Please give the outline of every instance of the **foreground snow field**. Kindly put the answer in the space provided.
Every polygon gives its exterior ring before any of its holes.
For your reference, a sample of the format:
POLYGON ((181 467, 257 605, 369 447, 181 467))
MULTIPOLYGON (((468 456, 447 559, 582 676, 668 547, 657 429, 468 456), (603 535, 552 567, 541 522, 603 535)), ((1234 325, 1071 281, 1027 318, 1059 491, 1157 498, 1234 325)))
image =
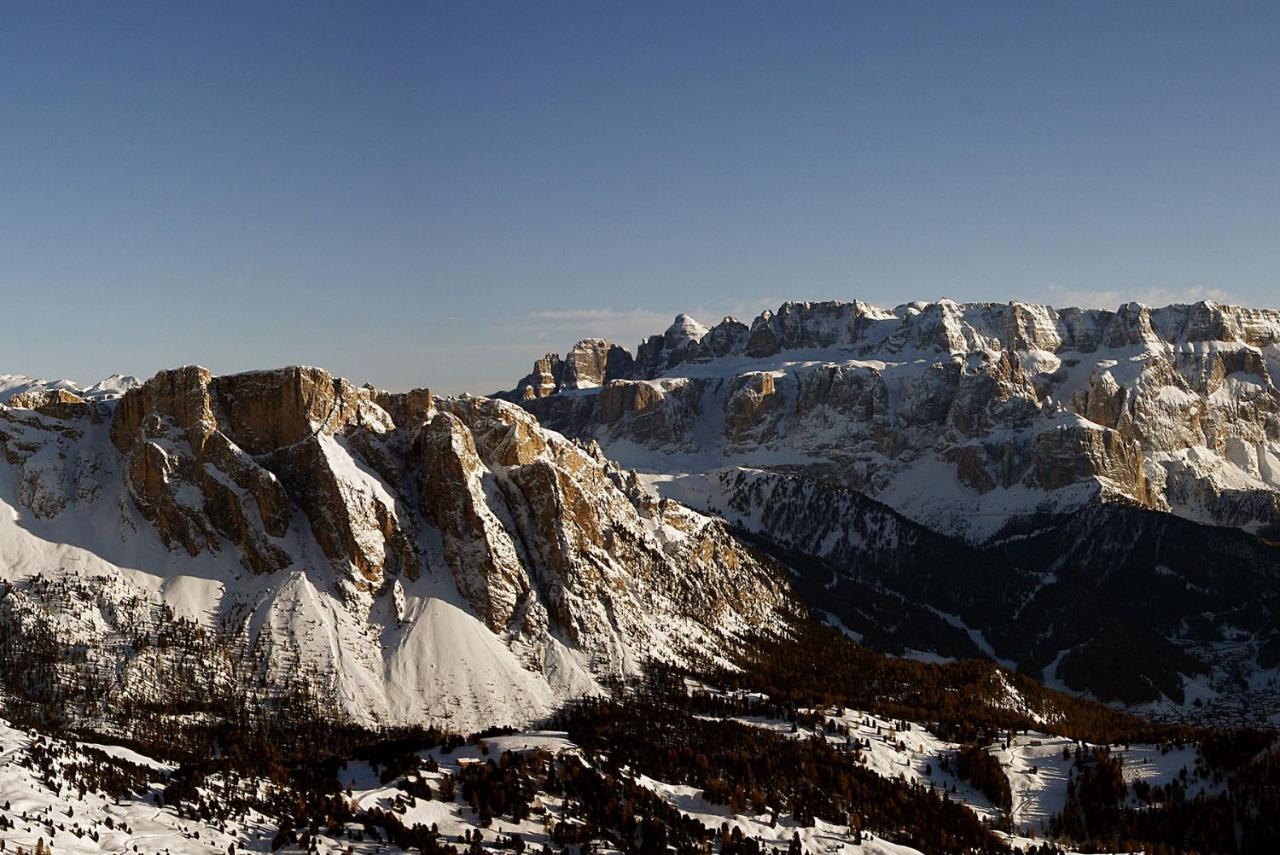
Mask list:
MULTIPOLYGON (((0 722, 0 840, 10 852, 20 847, 31 853, 41 840, 58 852, 218 853, 268 850, 336 852, 393 852, 398 850, 364 822, 313 830, 303 848, 277 837, 282 818, 251 809, 198 819, 190 808, 165 804, 164 792, 178 768, 121 747, 50 738, 0 722)), ((848 752, 848 760, 884 777, 943 791, 985 820, 1011 819, 1014 834, 1002 836, 1014 848, 1033 846, 1044 840, 1049 818, 1064 809, 1075 741, 1027 731, 987 747, 1008 779, 1013 807, 1007 813, 947 767, 962 746, 937 737, 921 724, 890 720, 858 710, 832 709, 820 713, 821 726, 812 728, 756 716, 727 719, 789 738, 819 737, 848 752)), ((555 846, 551 829, 562 820, 572 823, 560 796, 538 792, 530 816, 516 823, 506 816, 481 817, 455 784, 468 766, 496 761, 504 755, 537 752, 592 762, 562 731, 534 731, 488 737, 474 744, 418 751, 421 768, 388 778, 384 770, 365 761, 350 761, 336 770, 337 783, 356 816, 386 811, 406 827, 434 829, 441 841, 467 848, 478 838, 483 849, 506 849, 517 840, 530 847, 555 846)), ((767 847, 786 849, 797 835, 805 851, 813 853, 906 853, 915 851, 871 834, 851 835, 851 828, 818 819, 808 826, 770 809, 761 814, 738 813, 704 798, 702 789, 624 771, 622 775, 712 831, 735 830, 767 847)), ((1125 780, 1167 785, 1181 775, 1192 793, 1214 789, 1196 778, 1196 747, 1167 750, 1135 744, 1112 749, 1123 758, 1125 780)), ((233 804, 237 794, 269 795, 276 786, 266 781, 214 775, 203 780, 196 793, 211 804, 233 804)))
MULTIPOLYGON (((0 838, 7 851, 34 850, 40 840, 59 853, 224 853, 238 850, 270 852, 279 819, 252 813, 223 822, 194 820, 162 804, 165 777, 176 768, 119 747, 84 744, 42 737, 0 722, 0 826, 0 838), (108 762, 109 757, 139 774, 146 784, 131 797, 111 797, 79 786, 81 767, 108 762)), ((396 813, 402 823, 436 828, 444 841, 467 847, 473 834, 481 834, 486 848, 509 848, 502 840, 517 835, 534 847, 551 843, 550 827, 560 814, 561 799, 545 794, 538 796, 538 815, 517 824, 501 817, 484 826, 459 795, 449 801, 416 798, 405 791, 403 778, 383 785, 368 763, 349 763, 338 771, 339 782, 349 788, 351 804, 361 810, 378 809, 396 813)), ((807 829, 783 820, 772 827, 753 818, 729 816, 721 807, 705 804, 697 789, 669 785, 640 776, 639 782, 714 831, 725 821, 770 845, 785 849, 797 831, 808 852, 910 853, 914 850, 869 837, 859 847, 848 844, 848 829, 821 822, 807 829)), ((578 749, 560 732, 533 731, 485 739, 483 743, 445 752, 439 749, 421 753, 439 763, 439 771, 419 773, 418 777, 434 787, 469 764, 482 763, 505 752, 545 751, 578 753, 578 749)), ((310 842, 318 852, 397 852, 398 848, 379 839, 353 839, 364 827, 352 824, 337 834, 322 830, 310 842)), ((210 780, 204 790, 214 796, 223 782, 210 780)), ((307 851, 288 844, 280 852, 307 851)), ((270 788, 270 784, 249 782, 243 786, 270 788)))

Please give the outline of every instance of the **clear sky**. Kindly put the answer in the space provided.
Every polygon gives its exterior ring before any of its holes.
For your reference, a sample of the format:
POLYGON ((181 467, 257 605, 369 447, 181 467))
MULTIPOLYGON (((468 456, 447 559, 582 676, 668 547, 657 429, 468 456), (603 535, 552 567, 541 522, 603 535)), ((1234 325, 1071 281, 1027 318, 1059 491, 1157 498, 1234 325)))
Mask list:
POLYGON ((1260 305, 1280 304, 1280 4, 1227 2, 791 3, 701 2, 311 3, 59 2, 5 2, 0 29, 0 371, 84 380, 198 362, 218 372, 307 362, 365 383, 485 392, 512 385, 536 355, 597 333, 631 346, 684 310, 709 323, 794 299, 858 298, 889 306, 913 299, 1025 299, 1064 305, 1213 298, 1260 305))

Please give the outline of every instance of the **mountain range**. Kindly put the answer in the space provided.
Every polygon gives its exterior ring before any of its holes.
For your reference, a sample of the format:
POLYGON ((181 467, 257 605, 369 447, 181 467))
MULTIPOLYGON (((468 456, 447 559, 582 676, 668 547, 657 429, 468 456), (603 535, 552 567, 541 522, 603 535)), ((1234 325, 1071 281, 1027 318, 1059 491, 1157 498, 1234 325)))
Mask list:
POLYGON ((1280 312, 1204 303, 1150 308, 1132 302, 1113 311, 1065 309, 1029 304, 959 304, 944 300, 882 309, 859 302, 787 303, 747 324, 729 317, 709 328, 683 315, 632 353, 604 339, 580 340, 563 358, 550 353, 502 397, 522 404, 546 426, 599 447, 662 494, 723 518, 805 569, 799 587, 855 635, 891 652, 996 659, 1058 686, 1166 713, 1273 721, 1280 650, 1276 604, 1280 506, 1280 312))
MULTIPOLYGON (((723 818, 769 845, 887 852, 1030 849, 1045 832, 1076 843, 1269 841, 1270 736, 1280 715, 1280 312, 1205 304, 1102 311, 940 301, 880 309, 861 303, 788 303, 745 324, 729 317, 709 329, 686 315, 633 351, 599 338, 544 357, 512 389, 484 397, 378 390, 305 365, 219 376, 195 365, 90 385, 0 375, 0 674, 2 786, 0 840, 72 834, 72 851, 118 851, 149 839, 195 851, 295 846, 381 845, 439 851, 447 838, 474 849, 500 798, 517 834, 562 846, 577 839, 567 786, 613 846, 648 838, 624 804, 641 803, 675 846, 707 846, 706 829, 723 818), (1194 802, 1204 832, 1196 838, 1170 817, 1194 802), (1213 824, 1228 804, 1248 815, 1245 832, 1213 824), (512 747, 499 765, 488 761, 487 738, 512 747), (529 824, 529 798, 560 824, 529 824), (465 763, 447 753, 476 731, 465 763), (835 776, 816 791, 802 770, 835 776), (1118 775, 1116 793, 1090 776, 1118 775)), ((738 851, 726 824, 720 851, 738 851)))

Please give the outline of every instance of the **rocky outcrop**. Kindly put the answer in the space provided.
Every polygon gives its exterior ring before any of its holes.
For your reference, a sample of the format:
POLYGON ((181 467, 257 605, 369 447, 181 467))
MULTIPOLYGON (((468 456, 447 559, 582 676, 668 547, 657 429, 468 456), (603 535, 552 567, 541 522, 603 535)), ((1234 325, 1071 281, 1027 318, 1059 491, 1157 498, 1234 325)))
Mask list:
POLYGON ((596 394, 597 405, 586 427, 589 432, 598 424, 612 437, 633 437, 637 441, 655 447, 688 449, 696 446, 697 441, 691 432, 696 430, 702 417, 702 398, 709 390, 722 391, 723 380, 683 379, 647 381, 613 381, 596 394))
POLYGON ((517 604, 528 594, 529 582, 514 534, 515 527, 508 514, 504 521, 497 514, 506 512, 495 477, 481 461, 471 432, 459 416, 447 412, 436 415, 417 435, 414 451, 423 514, 442 534, 446 559, 461 591, 493 631, 505 631, 515 615, 517 604))
POLYGON ((661 387, 653 383, 638 381, 613 381, 602 390, 598 397, 598 417, 603 424, 615 424, 625 415, 641 414, 654 409, 660 405, 665 396, 661 387))
POLYGON ((512 401, 528 401, 547 397, 561 391, 598 388, 611 380, 631 378, 634 373, 634 359, 627 350, 605 339, 583 339, 572 346, 564 360, 556 353, 549 353, 535 362, 531 373, 519 381, 514 389, 495 396, 512 401))
POLYGON ((558 354, 550 353, 535 361, 532 372, 518 382, 516 388, 509 393, 513 400, 525 400, 543 398, 554 394, 562 388, 564 365, 558 354))
POLYGON ((301 510, 325 556, 354 584, 380 586, 385 568, 415 575, 416 562, 406 534, 396 526, 394 500, 359 465, 338 438, 351 431, 387 434, 395 425, 368 389, 359 389, 316 368, 293 368, 214 377, 207 370, 195 366, 162 372, 124 395, 116 407, 110 428, 111 440, 124 457, 124 474, 130 496, 167 543, 193 554, 219 550, 224 538, 238 550, 245 567, 259 574, 279 570, 293 562, 284 539, 294 507, 301 510))
POLYGON ((1001 350, 993 358, 984 360, 971 370, 958 373, 956 388, 948 418, 948 425, 957 432, 967 437, 986 436, 1000 430, 1027 428, 1041 411, 1036 389, 1030 381, 1016 356, 1009 351, 1001 350))
POLYGON ((70 391, 58 389, 32 391, 16 394, 9 399, 8 406, 14 409, 28 409, 49 417, 62 420, 68 420, 95 416, 99 413, 97 407, 70 391))
POLYGON ((577 342, 566 355, 562 389, 582 389, 598 387, 613 379, 627 378, 632 375, 634 362, 629 352, 605 339, 588 339, 577 342))
POLYGON ((417 388, 407 392, 397 393, 366 387, 372 392, 374 402, 386 411, 396 425, 404 427, 413 427, 427 421, 434 412, 434 397, 428 388, 417 388))
POLYGON ((722 525, 650 495, 597 454, 542 429, 531 415, 516 407, 490 399, 464 398, 440 402, 441 412, 419 431, 413 451, 424 516, 442 533, 445 554, 460 589, 494 631, 515 636, 534 659, 546 653, 540 635, 548 625, 589 658, 594 669, 620 674, 633 670, 645 656, 668 657, 691 643, 704 648, 710 631, 713 635, 764 622, 785 600, 784 590, 761 562, 736 544, 722 525), (653 613, 675 617, 692 635, 655 638, 649 626, 653 613))
POLYGON ((1126 440, 1114 430, 1098 429, 1092 425, 1067 424, 1043 431, 1036 435, 1031 455, 1035 485, 1048 490, 1060 489, 1088 479, 1104 478, 1120 486, 1126 494, 1150 503, 1150 498, 1146 495, 1141 448, 1135 442, 1126 440))
POLYGON ((772 430, 766 423, 771 413, 778 411, 783 405, 776 388, 774 375, 768 372, 752 372, 736 376, 730 390, 725 416, 725 433, 730 442, 765 441, 771 438, 772 430))

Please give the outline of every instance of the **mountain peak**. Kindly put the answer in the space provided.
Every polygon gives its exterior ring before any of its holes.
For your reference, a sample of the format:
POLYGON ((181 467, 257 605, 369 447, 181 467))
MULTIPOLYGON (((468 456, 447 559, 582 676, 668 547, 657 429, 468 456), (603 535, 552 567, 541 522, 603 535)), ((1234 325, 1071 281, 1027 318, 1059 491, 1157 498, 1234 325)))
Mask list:
POLYGON ((682 313, 676 316, 664 334, 668 347, 678 349, 690 343, 695 343, 701 340, 708 332, 708 328, 689 315, 682 313))

